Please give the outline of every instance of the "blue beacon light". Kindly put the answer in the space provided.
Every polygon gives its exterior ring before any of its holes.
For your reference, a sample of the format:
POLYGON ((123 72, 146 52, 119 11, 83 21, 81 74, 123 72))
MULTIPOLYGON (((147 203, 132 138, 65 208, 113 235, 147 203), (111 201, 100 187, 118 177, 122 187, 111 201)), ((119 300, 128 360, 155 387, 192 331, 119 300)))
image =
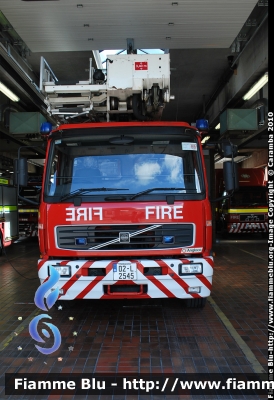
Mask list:
POLYGON ((200 119, 196 121, 196 128, 199 130, 204 131, 208 131, 209 127, 208 120, 204 119, 200 119))
POLYGON ((51 132, 52 128, 52 124, 48 122, 43 122, 40 127, 40 133, 43 134, 49 134, 51 132))

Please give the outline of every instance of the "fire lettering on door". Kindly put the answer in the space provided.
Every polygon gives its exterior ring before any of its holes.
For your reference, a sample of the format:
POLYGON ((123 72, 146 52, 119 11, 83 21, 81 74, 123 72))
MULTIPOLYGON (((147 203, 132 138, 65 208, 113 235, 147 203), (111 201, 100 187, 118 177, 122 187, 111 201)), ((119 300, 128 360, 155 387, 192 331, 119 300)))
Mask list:
POLYGON ((146 206, 146 220, 149 220, 150 218, 163 220, 164 219, 183 219, 183 214, 182 216, 183 209, 183 205, 179 205, 181 206, 146 206))
POLYGON ((103 220, 103 211, 102 207, 91 207, 87 208, 66 208, 66 221, 91 221, 95 216, 99 216, 99 220, 103 220))

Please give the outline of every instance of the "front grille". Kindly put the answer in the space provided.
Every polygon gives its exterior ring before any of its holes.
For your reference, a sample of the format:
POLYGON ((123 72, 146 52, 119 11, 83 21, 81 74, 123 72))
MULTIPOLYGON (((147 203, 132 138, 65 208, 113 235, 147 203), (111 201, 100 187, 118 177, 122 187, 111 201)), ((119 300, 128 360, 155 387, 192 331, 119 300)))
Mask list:
POLYGON ((264 214, 240 214, 240 221, 243 222, 255 222, 264 221, 264 214))
POLYGON ((121 225, 107 226, 103 225, 63 226, 56 227, 56 231, 58 247, 63 249, 80 250, 121 250, 144 249, 158 249, 173 248, 189 246, 193 244, 193 224, 174 224, 152 225, 145 225, 121 225), (174 237, 174 243, 167 244, 163 243, 163 237, 174 237), (122 241, 124 236, 130 236, 129 240, 125 242, 122 241), (127 233, 130 235, 118 235, 121 233, 127 233), (139 230, 141 232, 135 235, 139 230))

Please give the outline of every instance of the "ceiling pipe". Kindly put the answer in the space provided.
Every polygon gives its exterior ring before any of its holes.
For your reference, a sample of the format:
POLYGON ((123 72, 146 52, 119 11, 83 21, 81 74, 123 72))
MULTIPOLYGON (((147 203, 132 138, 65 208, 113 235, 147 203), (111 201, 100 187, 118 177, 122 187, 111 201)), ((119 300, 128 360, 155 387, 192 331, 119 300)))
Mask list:
POLYGON ((20 111, 17 107, 6 104, 7 105, 2 105, 1 108, 1 122, 4 123, 5 127, 6 126, 8 125, 5 123, 5 115, 7 111, 9 111, 20 112, 20 111))

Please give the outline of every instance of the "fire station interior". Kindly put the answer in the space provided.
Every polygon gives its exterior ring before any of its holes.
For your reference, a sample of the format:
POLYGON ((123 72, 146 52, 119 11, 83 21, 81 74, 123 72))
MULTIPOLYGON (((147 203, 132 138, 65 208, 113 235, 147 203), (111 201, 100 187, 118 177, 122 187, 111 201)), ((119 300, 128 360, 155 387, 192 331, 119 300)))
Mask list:
MULTIPOLYGON (((267 270, 268 212, 267 195, 269 119, 273 114, 268 103, 268 0, 224 1, 209 0, 188 2, 182 1, 97 2, 66 0, 0 0, 0 187, 9 186, 17 189, 10 205, 17 210, 17 235, 5 246, 2 229, 0 252, 1 317, 0 322, 1 380, 0 399, 88 399, 88 394, 21 395, 6 392, 5 374, 61 373, 68 374, 133 374, 158 374, 169 376, 173 374, 212 374, 265 374, 268 370, 268 277, 267 270), (198 120, 206 120, 209 128, 202 130, 201 137, 211 203, 214 270, 211 293, 203 307, 188 307, 188 303, 178 298, 117 299, 109 300, 92 299, 57 302, 47 313, 61 333, 61 345, 54 353, 47 355, 39 351, 29 332, 29 323, 43 311, 36 306, 34 296, 40 284, 37 272, 37 263, 40 257, 38 235, 38 206, 22 201, 23 196, 39 202, 47 144, 39 129, 44 121, 55 127, 58 123, 55 115, 49 115, 40 79, 42 57, 60 85, 72 85, 89 80, 90 67, 106 74, 108 54, 170 54, 170 98, 161 111, 161 121, 184 121, 195 127, 198 120), (238 149, 234 156, 240 181, 255 175, 251 190, 235 191, 234 204, 228 205, 228 199, 215 200, 226 193, 219 180, 226 157, 218 152, 218 143, 224 138, 238 149), (27 160, 28 184, 20 188, 15 179, 16 160, 21 157, 27 160), (244 205, 250 211, 228 222, 229 212, 224 218, 225 208, 240 208, 245 195, 254 196, 244 205)), ((225 395, 200 393, 153 394, 141 392, 136 395, 97 395, 97 399, 199 399, 262 399, 257 392, 248 397, 244 391, 236 396, 229 392, 225 395)), ((5 223, 3 194, 0 206, 0 225, 5 223)), ((77 117, 69 122, 84 123, 77 117)), ((123 121, 117 113, 112 120, 123 121)))

